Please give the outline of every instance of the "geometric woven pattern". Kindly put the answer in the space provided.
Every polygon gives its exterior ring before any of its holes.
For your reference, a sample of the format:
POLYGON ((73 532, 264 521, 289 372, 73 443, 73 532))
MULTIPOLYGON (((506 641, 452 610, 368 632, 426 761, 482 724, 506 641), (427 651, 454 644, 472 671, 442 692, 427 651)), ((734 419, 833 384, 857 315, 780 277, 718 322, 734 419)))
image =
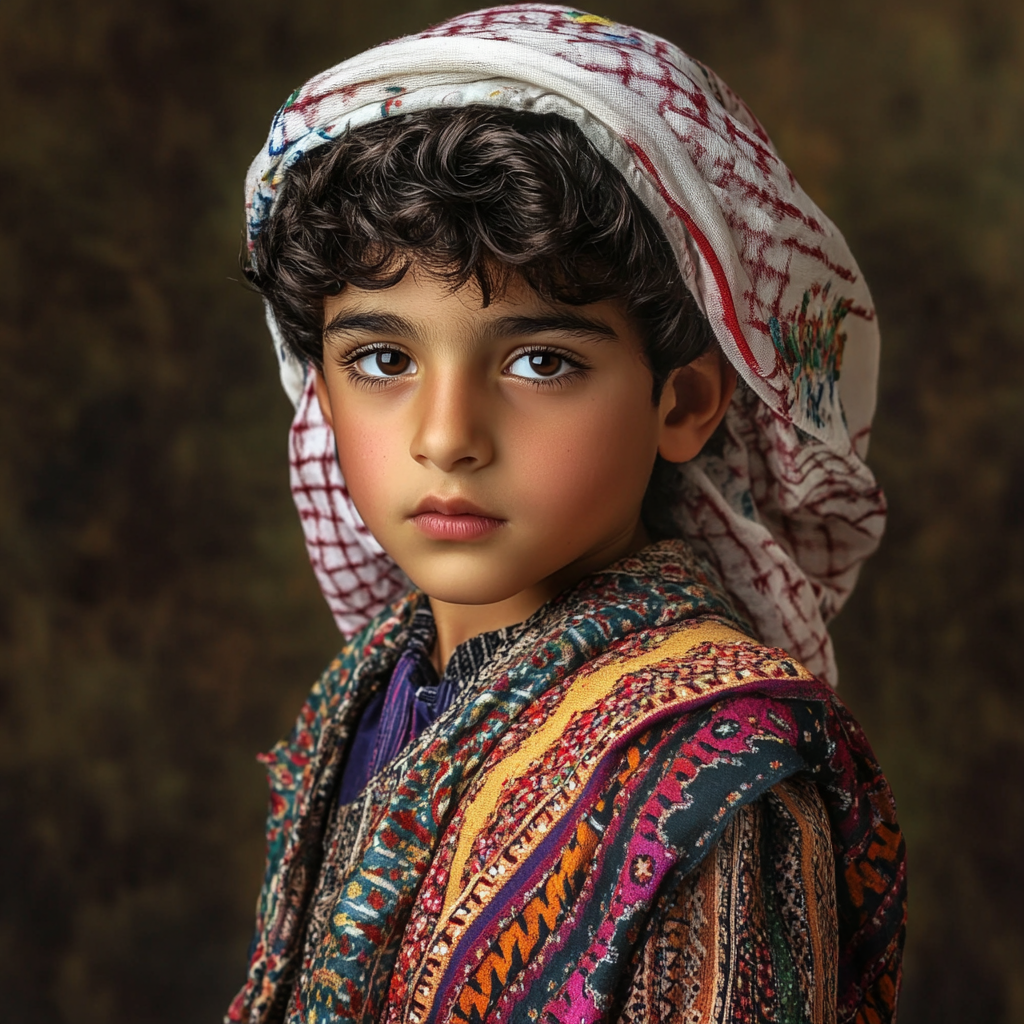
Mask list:
POLYGON ((725 1021, 836 1021, 840 1024, 893 1024, 905 920, 905 849, 889 789, 863 733, 833 693, 781 650, 763 647, 736 631, 726 597, 684 543, 664 540, 584 580, 508 633, 467 678, 452 704, 350 802, 338 805, 338 783, 361 709, 393 672, 419 600, 413 594, 389 608, 348 645, 315 685, 290 737, 264 756, 271 787, 267 867, 247 981, 227 1017, 238 1024, 302 1024, 340 1020, 403 1024, 527 1022, 721 1024, 725 1021), (674 896, 681 879, 696 880, 703 863, 731 850, 719 884, 711 886, 702 905, 674 896), (766 814, 759 840, 737 849, 726 830, 757 805, 766 814), (761 798, 770 791, 793 812, 805 797, 818 807, 811 847, 797 818, 761 798), (648 940, 658 945, 645 978, 637 958, 648 940), (799 781, 805 796, 782 784, 799 781))

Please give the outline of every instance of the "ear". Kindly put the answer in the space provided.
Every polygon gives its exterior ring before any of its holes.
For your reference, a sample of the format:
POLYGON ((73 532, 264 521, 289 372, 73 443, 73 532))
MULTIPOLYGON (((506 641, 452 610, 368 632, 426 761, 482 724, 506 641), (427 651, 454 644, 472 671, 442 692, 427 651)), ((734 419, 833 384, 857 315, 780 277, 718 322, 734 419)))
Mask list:
POLYGON ((666 382, 659 405, 659 415, 661 423, 658 452, 667 461, 678 463, 689 461, 697 455, 723 418, 732 398, 737 382, 736 372, 717 345, 688 364, 673 371, 666 382))
POLYGON ((323 418, 329 428, 333 431, 333 416, 329 391, 322 370, 315 368, 315 377, 314 384, 316 394, 323 418))

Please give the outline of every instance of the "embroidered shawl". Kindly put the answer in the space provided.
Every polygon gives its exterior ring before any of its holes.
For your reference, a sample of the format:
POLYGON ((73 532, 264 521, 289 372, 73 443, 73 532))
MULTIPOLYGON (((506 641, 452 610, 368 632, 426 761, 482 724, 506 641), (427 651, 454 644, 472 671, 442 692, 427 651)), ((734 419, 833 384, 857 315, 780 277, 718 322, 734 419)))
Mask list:
POLYGON ((375 619, 349 644, 316 685, 291 737, 266 756, 272 790, 267 869, 247 981, 227 1019, 248 1024, 309 1021, 631 1021, 892 1021, 898 987, 905 904, 904 851, 890 793, 864 737, 834 694, 783 651, 754 643, 712 574, 681 541, 663 541, 591 577, 535 613, 432 726, 368 785, 361 799, 339 808, 335 793, 346 744, 363 705, 388 680, 417 598, 405 597, 375 619))
MULTIPOLYGON (((250 244, 265 223, 288 169, 312 149, 363 123, 430 107, 480 103, 559 114, 577 123, 595 148, 611 162, 661 223, 685 281, 707 316, 722 349, 744 380, 727 415, 725 446, 678 468, 681 499, 663 512, 675 535, 686 536, 711 561, 763 640, 781 647, 834 685, 835 666, 825 622, 839 610, 854 585, 861 562, 876 548, 884 523, 884 499, 864 461, 875 399, 879 339, 874 309, 862 276, 839 231, 800 188, 754 115, 715 73, 662 38, 576 10, 543 4, 523 4, 463 14, 422 33, 372 49, 317 75, 290 96, 273 120, 267 143, 250 168, 245 191, 250 244)), ((408 582, 367 531, 349 497, 305 367, 295 362, 268 313, 285 388, 297 407, 290 439, 291 482, 315 572, 341 631, 349 637, 408 587, 408 582)))

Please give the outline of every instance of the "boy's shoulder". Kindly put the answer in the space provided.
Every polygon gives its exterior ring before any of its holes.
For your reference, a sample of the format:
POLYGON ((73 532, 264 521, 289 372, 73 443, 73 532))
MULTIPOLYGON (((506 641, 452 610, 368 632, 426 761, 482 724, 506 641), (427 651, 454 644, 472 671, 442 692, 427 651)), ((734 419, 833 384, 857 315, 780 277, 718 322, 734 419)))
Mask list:
POLYGON ((331 742, 344 742, 346 728, 352 726, 360 708, 369 694, 385 684, 401 651, 411 618, 422 599, 422 594, 412 590, 384 609, 351 638, 326 667, 314 684, 299 713, 290 734, 258 758, 267 768, 271 790, 281 795, 301 790, 303 778, 311 773, 316 756, 329 732, 331 742))
POLYGON ((775 701, 806 700, 833 706, 833 690, 784 651, 761 644, 723 617, 711 614, 636 632, 610 644, 602 654, 574 668, 537 697, 516 722, 510 722, 482 769, 507 778, 548 765, 558 777, 557 763, 569 769, 581 750, 595 752, 617 746, 625 748, 631 740, 654 727, 681 720, 692 712, 742 699, 748 711, 747 725, 760 716, 749 709, 775 701))

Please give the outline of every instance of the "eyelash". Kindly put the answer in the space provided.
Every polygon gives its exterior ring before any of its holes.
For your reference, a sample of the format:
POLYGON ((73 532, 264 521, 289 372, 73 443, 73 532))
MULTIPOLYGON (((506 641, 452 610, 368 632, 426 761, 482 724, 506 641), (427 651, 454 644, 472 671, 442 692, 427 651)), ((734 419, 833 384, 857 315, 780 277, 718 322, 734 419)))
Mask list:
MULTIPOLYGON (((518 359, 535 354, 554 354, 572 368, 567 372, 551 378, 537 378, 515 377, 519 382, 539 388, 563 387, 585 376, 591 367, 575 354, 551 345, 532 345, 515 350, 509 358, 501 375, 509 375, 508 370, 518 359)), ((387 343, 373 343, 359 347, 339 357, 338 365, 346 371, 351 381, 358 386, 374 389, 387 388, 400 377, 374 377, 359 372, 356 366, 366 356, 385 351, 405 351, 395 345, 387 343)))
POLYGON ((391 351, 402 352, 412 360, 411 355, 396 345, 388 343, 372 343, 367 345, 361 346, 338 358, 338 364, 347 374, 349 378, 355 385, 372 389, 377 389, 389 387, 393 381, 401 379, 400 377, 377 377, 361 373, 357 368, 357 363, 367 356, 379 352, 391 351))
POLYGON ((592 368, 575 354, 551 345, 533 345, 518 349, 508 358, 506 368, 502 373, 506 374, 508 369, 520 358, 535 354, 552 354, 563 360, 571 369, 567 372, 551 378, 534 378, 516 377, 517 380, 528 385, 540 388, 563 387, 578 380, 592 368))

